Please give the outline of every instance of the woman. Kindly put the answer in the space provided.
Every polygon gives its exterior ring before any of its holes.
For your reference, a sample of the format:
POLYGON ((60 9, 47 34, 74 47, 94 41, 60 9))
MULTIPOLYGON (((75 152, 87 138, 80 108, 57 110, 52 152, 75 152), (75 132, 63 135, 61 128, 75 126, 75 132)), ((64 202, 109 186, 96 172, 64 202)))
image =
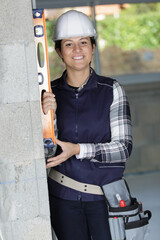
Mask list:
POLYGON ((108 212, 101 186, 114 181, 121 179, 125 168, 125 164, 131 153, 132 143, 130 113, 128 102, 124 91, 117 81, 113 79, 97 75, 94 70, 90 67, 95 48, 95 42, 96 32, 89 18, 84 14, 80 12, 72 10, 60 16, 56 23, 53 40, 55 41, 55 48, 58 54, 65 64, 66 69, 60 78, 52 82, 52 89, 53 93, 44 93, 42 105, 44 113, 47 113, 49 109, 53 109, 57 124, 58 134, 56 156, 47 160, 47 168, 51 168, 48 182, 49 186, 50 205, 51 213, 51 223, 59 240, 109 240, 111 239, 108 221, 108 212))

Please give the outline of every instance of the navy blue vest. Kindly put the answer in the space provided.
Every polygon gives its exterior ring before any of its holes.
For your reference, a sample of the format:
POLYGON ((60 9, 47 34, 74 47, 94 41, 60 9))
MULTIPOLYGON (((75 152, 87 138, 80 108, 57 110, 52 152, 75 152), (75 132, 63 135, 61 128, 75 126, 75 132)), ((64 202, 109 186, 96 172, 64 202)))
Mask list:
MULTIPOLYGON (((77 143, 105 143, 111 141, 110 122, 110 107, 113 101, 113 79, 100 76, 93 71, 86 85, 77 93, 66 84, 65 77, 65 73, 58 79, 52 82, 52 92, 56 95, 57 107, 57 113, 56 111, 57 118, 58 138, 62 141, 77 143)), ((58 171, 75 180, 85 183, 95 184, 101 186, 105 184, 121 178, 125 167, 124 163, 113 164, 107 163, 103 163, 102 155, 97 154, 94 158, 100 162, 92 162, 88 159, 84 159, 82 160, 78 159, 74 156, 69 159, 55 168, 58 171)), ((81 193, 77 191, 61 185, 49 178, 49 188, 50 194, 64 199, 73 200, 81 199, 84 201, 89 201, 100 200, 104 198, 103 196, 84 193, 81 193)), ((61 151, 59 146, 56 154, 58 155, 61 151)))

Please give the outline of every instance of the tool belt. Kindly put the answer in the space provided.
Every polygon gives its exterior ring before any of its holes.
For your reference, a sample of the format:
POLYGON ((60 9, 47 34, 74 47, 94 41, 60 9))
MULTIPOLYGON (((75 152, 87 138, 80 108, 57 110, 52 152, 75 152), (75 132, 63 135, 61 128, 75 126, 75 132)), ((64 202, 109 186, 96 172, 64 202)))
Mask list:
POLYGON ((91 194, 104 195, 104 194, 100 186, 90 184, 86 183, 79 182, 68 177, 52 168, 49 174, 49 177, 60 184, 64 186, 68 187, 77 191, 78 191, 91 194))

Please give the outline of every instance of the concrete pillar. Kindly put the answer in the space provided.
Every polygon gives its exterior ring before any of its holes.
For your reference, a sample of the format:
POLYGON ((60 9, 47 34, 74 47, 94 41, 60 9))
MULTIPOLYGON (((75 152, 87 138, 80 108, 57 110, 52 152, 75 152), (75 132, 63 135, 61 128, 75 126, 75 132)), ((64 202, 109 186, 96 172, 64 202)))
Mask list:
POLYGON ((0 0, 1 15, 0 28, 0 240, 51 240, 50 214, 49 212, 48 195, 45 164, 43 148, 41 118, 36 62, 35 48, 33 26, 31 0, 0 0))

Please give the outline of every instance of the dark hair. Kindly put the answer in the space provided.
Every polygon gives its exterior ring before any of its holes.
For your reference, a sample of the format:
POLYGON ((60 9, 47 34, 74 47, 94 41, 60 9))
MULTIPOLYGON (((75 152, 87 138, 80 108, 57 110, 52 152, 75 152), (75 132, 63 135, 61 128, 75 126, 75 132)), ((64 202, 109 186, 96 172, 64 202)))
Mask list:
MULTIPOLYGON (((63 40, 59 40, 55 41, 55 49, 59 49, 60 53, 61 51, 61 41, 63 40)), ((94 44, 96 47, 96 42, 94 37, 90 37, 92 47, 92 49, 94 44)))
POLYGON ((94 37, 90 37, 92 47, 92 49, 94 44, 96 47, 96 41, 94 37))
POLYGON ((55 49, 59 49, 60 53, 61 51, 61 41, 63 40, 59 40, 55 41, 55 49))

